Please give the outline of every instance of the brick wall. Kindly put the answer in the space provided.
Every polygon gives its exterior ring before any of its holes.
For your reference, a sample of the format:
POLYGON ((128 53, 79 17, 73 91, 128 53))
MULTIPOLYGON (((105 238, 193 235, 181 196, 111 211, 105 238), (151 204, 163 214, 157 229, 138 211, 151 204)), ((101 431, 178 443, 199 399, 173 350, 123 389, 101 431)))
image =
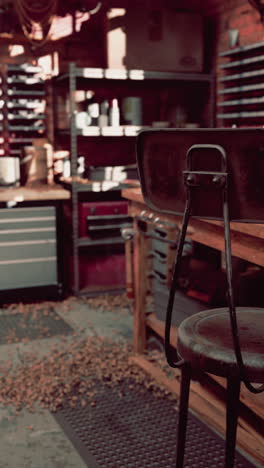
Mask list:
POLYGON ((226 0, 223 2, 219 2, 219 25, 216 64, 217 85, 216 88, 216 109, 217 117, 216 122, 217 126, 223 127, 238 126, 236 127, 255 126, 264 126, 264 117, 262 97, 264 89, 261 88, 264 78, 264 62, 261 58, 264 54, 264 24, 262 24, 259 13, 250 5, 249 1, 241 0, 226 0), (237 61, 252 59, 257 59, 252 63, 243 64, 224 69, 220 68, 221 64, 226 64, 237 61), (241 52, 224 57, 219 57, 219 53, 237 48, 241 46, 241 52), (253 49, 246 50, 242 47, 258 43, 263 42, 263 46, 253 49), (237 42, 232 45, 231 34, 237 34, 238 38, 237 42), (233 75, 244 74, 238 79, 237 77, 232 80, 233 75), (227 81, 218 81, 223 77, 227 78, 227 81), (230 101, 237 104, 223 104, 230 101), (256 57, 260 57, 259 61, 256 57), (227 117, 228 112, 230 117, 227 117))
POLYGON ((228 33, 228 29, 239 29, 239 44, 241 46, 264 40, 264 27, 261 22, 259 13, 250 5, 249 1, 241 0, 225 0, 220 7, 220 14, 219 47, 219 51, 225 50, 229 48, 228 33))

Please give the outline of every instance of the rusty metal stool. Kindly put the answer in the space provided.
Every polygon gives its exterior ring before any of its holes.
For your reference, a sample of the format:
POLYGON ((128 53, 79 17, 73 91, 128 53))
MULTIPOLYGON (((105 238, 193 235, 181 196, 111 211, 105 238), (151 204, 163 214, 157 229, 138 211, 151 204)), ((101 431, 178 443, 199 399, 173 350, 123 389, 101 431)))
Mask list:
POLYGON ((139 134, 137 141, 137 159, 143 196, 146 203, 152 209, 169 213, 183 215, 167 311, 165 331, 165 350, 168 363, 172 367, 181 369, 181 381, 176 468, 183 468, 190 382, 194 371, 198 370, 225 377, 227 381, 226 405, 226 435, 225 468, 233 468, 234 464, 240 385, 243 381, 250 392, 259 393, 264 390, 264 346, 263 342, 264 322, 264 308, 235 307, 232 283, 232 274, 230 228, 230 220, 240 222, 264 223, 264 129, 170 129, 144 131, 139 134), (228 307, 203 311, 186 318, 178 328, 177 351, 170 348, 170 335, 173 305, 184 241, 190 216, 224 221, 225 255, 228 287, 227 292, 228 307))

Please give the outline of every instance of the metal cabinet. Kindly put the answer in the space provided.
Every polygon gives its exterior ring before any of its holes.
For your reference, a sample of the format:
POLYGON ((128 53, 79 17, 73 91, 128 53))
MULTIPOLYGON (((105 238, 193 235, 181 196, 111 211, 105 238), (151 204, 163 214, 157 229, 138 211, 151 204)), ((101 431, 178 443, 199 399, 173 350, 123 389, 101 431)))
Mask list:
POLYGON ((0 209, 0 291, 10 289, 54 285, 58 284, 57 259, 56 211, 54 206, 37 207, 13 208, 9 209, 4 208, 0 209))
MULTIPOLYGON (((152 279, 152 284, 153 304, 155 313, 158 319, 165 321, 172 275, 173 266, 176 254, 178 229, 176 225, 173 227, 164 225, 161 227, 154 224, 148 231, 147 235, 151 241, 151 250, 148 257, 151 261, 151 269, 148 276, 152 279)), ((205 309, 204 304, 199 301, 187 296, 181 288, 178 288, 175 295, 173 311, 172 324, 178 326, 186 317, 205 309)), ((192 252, 192 241, 187 237, 184 244, 183 252, 183 256, 181 264, 181 270, 182 280, 188 274, 190 257, 192 252)))

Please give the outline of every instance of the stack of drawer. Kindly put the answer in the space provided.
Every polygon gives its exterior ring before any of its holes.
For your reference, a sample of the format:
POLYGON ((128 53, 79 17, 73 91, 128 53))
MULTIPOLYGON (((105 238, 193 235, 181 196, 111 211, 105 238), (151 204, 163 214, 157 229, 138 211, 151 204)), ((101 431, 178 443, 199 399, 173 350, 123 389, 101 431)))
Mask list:
POLYGON ((0 290, 4 290, 31 287, 42 286, 57 285, 58 281, 57 274, 57 250, 56 227, 56 214, 55 207, 51 206, 41 207, 0 209, 0 290))
MULTIPOLYGON (((152 261, 150 276, 153 280, 152 287, 153 292, 154 308, 156 315, 160 320, 165 321, 166 315, 166 311, 169 295, 173 266, 176 254, 177 240, 177 230, 155 227, 148 234, 152 241, 152 249, 150 253, 150 257, 152 261)), ((202 303, 185 295, 182 290, 178 290, 175 295, 172 324, 177 326, 188 316, 205 309, 205 305, 202 303)), ((187 238, 184 245, 181 272, 181 278, 184 278, 188 271, 188 266, 192 251, 192 242, 187 238)))
POLYGON ((113 239, 119 238, 121 244, 125 244, 121 235, 121 229, 124 227, 130 226, 131 223, 128 214, 128 203, 125 201, 113 201, 111 202, 107 201, 101 202, 84 202, 79 205, 79 237, 89 237, 93 240, 102 239, 106 240, 109 239, 109 243, 111 243, 113 239))

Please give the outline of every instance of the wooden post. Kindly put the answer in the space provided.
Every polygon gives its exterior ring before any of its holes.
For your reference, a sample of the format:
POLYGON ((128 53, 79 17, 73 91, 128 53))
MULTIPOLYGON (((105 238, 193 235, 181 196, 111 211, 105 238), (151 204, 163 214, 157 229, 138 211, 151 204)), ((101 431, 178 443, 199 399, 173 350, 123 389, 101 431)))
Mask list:
POLYGON ((146 245, 147 241, 144 235, 139 229, 136 217, 134 220, 134 230, 135 230, 133 259, 134 259, 134 282, 135 288, 134 311, 134 351, 137 353, 143 353, 146 347, 146 324, 145 320, 146 302, 147 287, 146 276, 146 245))
POLYGON ((125 241, 125 248, 126 268, 126 287, 127 295, 130 299, 134 297, 134 291, 133 270, 133 241, 132 239, 128 239, 126 240, 125 241))

